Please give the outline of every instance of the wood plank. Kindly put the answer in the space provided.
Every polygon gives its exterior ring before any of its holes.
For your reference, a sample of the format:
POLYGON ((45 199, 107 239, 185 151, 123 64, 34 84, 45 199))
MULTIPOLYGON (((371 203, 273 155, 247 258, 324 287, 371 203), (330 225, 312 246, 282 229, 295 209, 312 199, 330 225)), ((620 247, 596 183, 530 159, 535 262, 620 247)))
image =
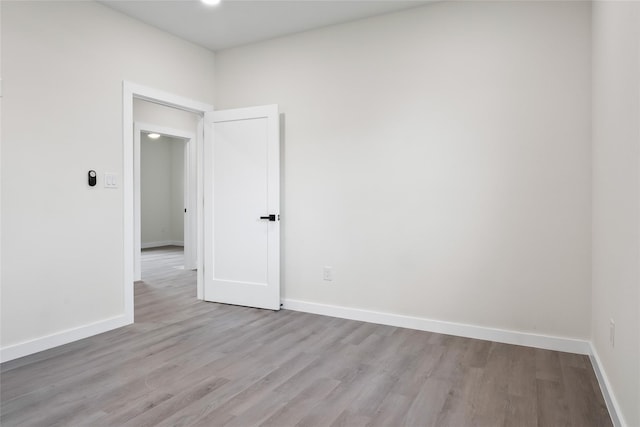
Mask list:
POLYGON ((135 283, 136 324, 0 365, 0 423, 4 426, 164 426, 189 425, 242 426, 472 426, 501 425, 536 426, 611 426, 611 421, 588 357, 282 310, 278 312, 203 302, 195 300, 195 272, 173 268, 182 264, 182 248, 168 247, 143 250, 143 281, 135 283))

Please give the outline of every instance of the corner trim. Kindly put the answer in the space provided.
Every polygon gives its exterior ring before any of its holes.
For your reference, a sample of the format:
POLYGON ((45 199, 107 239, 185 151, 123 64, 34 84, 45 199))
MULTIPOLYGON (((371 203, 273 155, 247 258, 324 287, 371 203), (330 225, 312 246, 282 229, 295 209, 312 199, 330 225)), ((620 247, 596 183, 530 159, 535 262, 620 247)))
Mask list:
POLYGON ((625 427, 628 425, 625 420, 619 405, 607 376, 595 347, 592 342, 590 345, 590 352, 589 356, 602 393, 613 424, 616 427, 625 427))
POLYGON ((380 324, 426 331, 464 337, 551 350, 587 355, 591 354, 591 347, 588 341, 562 337, 544 335, 464 324, 396 314, 322 304, 290 299, 282 300, 284 310, 285 309, 380 324))
POLYGON ((75 328, 69 329, 39 338, 0 348, 0 362, 5 362, 36 353, 102 333, 131 324, 126 315, 121 315, 75 328))

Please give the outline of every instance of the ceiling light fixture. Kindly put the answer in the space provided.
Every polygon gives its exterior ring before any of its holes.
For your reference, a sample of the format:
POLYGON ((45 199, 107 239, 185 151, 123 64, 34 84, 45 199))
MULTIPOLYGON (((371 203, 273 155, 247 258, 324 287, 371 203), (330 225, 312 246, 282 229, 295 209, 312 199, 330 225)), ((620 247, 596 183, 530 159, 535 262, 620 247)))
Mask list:
POLYGON ((215 6, 221 3, 221 0, 201 0, 202 2, 203 3, 209 6, 215 6))
POLYGON ((161 135, 157 133, 149 133, 147 136, 152 139, 158 139, 161 135))

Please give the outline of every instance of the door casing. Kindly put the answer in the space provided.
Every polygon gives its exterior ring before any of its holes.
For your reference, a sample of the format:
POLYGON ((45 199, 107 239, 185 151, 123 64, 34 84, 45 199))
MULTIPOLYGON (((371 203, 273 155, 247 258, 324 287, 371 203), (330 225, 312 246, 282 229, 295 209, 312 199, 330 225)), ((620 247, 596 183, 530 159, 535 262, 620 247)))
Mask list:
MULTIPOLYGON (((134 263, 135 231, 134 152, 134 134, 133 99, 139 99, 197 114, 200 116, 198 123, 195 141, 195 162, 197 187, 195 216, 197 230, 203 230, 203 154, 203 117, 205 112, 214 110, 213 105, 183 97, 164 91, 123 80, 123 177, 122 181, 123 195, 123 258, 124 263, 123 274, 123 301, 126 324, 134 323, 134 263)), ((197 233, 196 249, 197 253, 197 299, 203 299, 203 244, 202 233, 197 233)))

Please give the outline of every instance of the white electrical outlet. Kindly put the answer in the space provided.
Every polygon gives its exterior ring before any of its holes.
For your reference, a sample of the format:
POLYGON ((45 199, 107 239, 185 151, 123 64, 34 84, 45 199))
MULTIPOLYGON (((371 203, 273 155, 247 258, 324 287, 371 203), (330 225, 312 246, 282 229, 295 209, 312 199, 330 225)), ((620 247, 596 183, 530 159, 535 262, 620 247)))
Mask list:
POLYGON ((332 281, 333 279, 333 271, 332 267, 328 266, 324 266, 326 267, 323 267, 323 280, 326 281, 332 281))
POLYGON ((615 323, 613 319, 610 319, 609 329, 610 337, 609 335, 610 343, 611 347, 614 348, 615 344, 615 323))

